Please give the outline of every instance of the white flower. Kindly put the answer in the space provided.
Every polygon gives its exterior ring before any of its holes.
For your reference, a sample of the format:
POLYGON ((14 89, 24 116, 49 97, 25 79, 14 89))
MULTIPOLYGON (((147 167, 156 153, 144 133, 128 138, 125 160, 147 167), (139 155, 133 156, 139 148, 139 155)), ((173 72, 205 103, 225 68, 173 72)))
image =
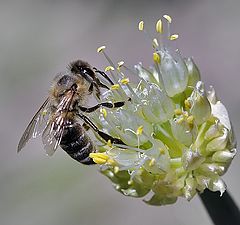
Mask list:
MULTIPOLYGON (((102 165, 101 172, 112 180, 117 190, 127 196, 142 197, 148 193, 152 195, 149 200, 144 200, 147 204, 156 205, 162 205, 174 203, 180 196, 190 200, 197 192, 201 192, 206 188, 215 191, 220 191, 221 195, 225 191, 226 186, 221 177, 226 171, 236 153, 236 143, 226 107, 216 97, 215 90, 211 87, 209 93, 205 89, 204 84, 200 79, 200 73, 192 58, 183 59, 178 50, 174 51, 162 43, 163 28, 160 19, 155 27, 160 36, 159 45, 157 39, 153 40, 154 51, 153 55, 154 67, 147 69, 141 64, 136 65, 134 74, 120 62, 116 67, 106 54, 105 49, 100 49, 109 61, 111 68, 110 72, 116 84, 109 90, 103 94, 102 100, 114 102, 126 100, 130 97, 132 101, 127 101, 123 107, 115 109, 101 108, 100 112, 93 114, 92 119, 103 131, 114 137, 121 139, 125 145, 106 143, 102 141, 99 145, 99 152, 90 154, 95 162, 102 165), (131 83, 126 75, 138 77, 139 83, 131 83)), ((170 42, 178 37, 170 34, 168 29, 170 42)), ((142 20, 139 25, 139 30, 145 30, 142 20)), ((168 25, 171 23, 171 18, 165 15, 168 25)))

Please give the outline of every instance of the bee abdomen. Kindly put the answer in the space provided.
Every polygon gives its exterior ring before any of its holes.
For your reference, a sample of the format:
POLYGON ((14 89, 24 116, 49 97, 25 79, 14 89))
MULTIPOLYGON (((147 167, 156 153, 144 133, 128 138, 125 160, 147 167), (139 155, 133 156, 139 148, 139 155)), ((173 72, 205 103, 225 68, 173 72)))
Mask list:
POLYGON ((80 124, 76 123, 64 129, 64 133, 63 134, 60 145, 62 149, 68 153, 72 158, 84 164, 94 164, 93 160, 89 157, 90 152, 95 152, 95 149, 91 140, 85 132, 80 124))

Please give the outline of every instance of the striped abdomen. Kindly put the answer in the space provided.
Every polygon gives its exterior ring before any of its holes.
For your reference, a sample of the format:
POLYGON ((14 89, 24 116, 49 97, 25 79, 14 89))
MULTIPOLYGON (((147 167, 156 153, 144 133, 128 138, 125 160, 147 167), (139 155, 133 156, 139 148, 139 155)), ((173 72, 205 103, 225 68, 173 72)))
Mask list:
POLYGON ((75 122, 70 125, 64 129, 63 135, 60 144, 61 148, 65 151, 74 159, 84 164, 94 164, 93 160, 89 157, 90 152, 95 152, 95 149, 91 140, 85 132, 83 128, 80 124, 75 122))

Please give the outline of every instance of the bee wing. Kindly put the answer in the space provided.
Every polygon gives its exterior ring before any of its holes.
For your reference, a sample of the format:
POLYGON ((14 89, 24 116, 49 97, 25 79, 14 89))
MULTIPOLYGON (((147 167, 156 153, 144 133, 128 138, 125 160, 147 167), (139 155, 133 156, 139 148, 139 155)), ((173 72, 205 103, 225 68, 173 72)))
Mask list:
POLYGON ((64 129, 64 117, 61 115, 60 115, 51 122, 49 122, 47 126, 42 135, 42 141, 47 154, 47 155, 52 156, 60 144, 64 129))
POLYGON ((46 150, 47 155, 52 156, 58 147, 61 141, 65 126, 66 126, 67 122, 67 115, 72 99, 73 95, 74 94, 65 96, 59 104, 55 113, 52 118, 48 123, 47 126, 42 135, 42 141, 44 145, 44 149, 46 150))
POLYGON ((34 116, 28 125, 21 138, 18 145, 17 152, 21 151, 22 149, 31 138, 35 138, 42 133, 45 128, 47 125, 47 123, 50 111, 49 108, 49 98, 47 98, 34 116))

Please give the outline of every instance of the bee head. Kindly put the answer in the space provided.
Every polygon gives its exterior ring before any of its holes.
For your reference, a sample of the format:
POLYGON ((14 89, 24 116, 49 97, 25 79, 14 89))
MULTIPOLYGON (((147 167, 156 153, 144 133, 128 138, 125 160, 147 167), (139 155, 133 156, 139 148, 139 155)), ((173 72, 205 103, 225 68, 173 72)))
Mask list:
POLYGON ((93 81, 95 77, 95 73, 92 68, 88 63, 81 60, 77 60, 77 61, 72 62, 69 67, 71 72, 72 73, 79 76, 79 75, 86 80, 91 83, 93 82, 91 81, 93 81))

